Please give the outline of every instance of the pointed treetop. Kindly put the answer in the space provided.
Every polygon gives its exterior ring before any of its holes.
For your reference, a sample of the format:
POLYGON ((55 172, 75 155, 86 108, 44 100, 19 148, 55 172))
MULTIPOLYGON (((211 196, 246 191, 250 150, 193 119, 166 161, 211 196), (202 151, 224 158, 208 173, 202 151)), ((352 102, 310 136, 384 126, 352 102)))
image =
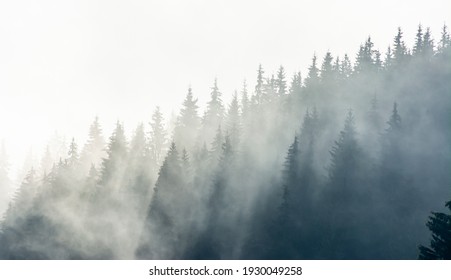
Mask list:
POLYGON ((279 68, 277 75, 276 85, 277 87, 277 94, 280 96, 282 96, 286 94, 287 92, 286 88, 287 88, 285 77, 285 71, 283 66, 281 65, 279 68))
POLYGON ((399 114, 398 115, 397 103, 395 102, 393 106, 393 108, 391 116, 388 122, 387 123, 389 126, 388 130, 389 132, 396 131, 400 131, 401 129, 401 118, 399 114))
POLYGON ((257 82, 255 88, 255 93, 258 97, 258 99, 261 95, 263 91, 263 87, 264 79, 263 74, 264 76, 264 71, 261 64, 259 64, 259 67, 257 71, 257 82))

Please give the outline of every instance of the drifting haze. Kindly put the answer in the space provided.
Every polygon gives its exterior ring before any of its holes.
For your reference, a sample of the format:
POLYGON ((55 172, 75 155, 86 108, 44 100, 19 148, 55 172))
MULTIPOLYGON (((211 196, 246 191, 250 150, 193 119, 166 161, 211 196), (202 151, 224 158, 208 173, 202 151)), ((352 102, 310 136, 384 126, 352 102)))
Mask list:
POLYGON ((150 121, 151 113, 157 104, 161 106, 167 120, 173 111, 176 115, 188 85, 192 86, 202 108, 206 105, 213 80, 216 76, 225 101, 229 101, 234 90, 239 89, 244 78, 248 79, 250 88, 254 87, 255 66, 262 63, 269 74, 283 64, 288 74, 300 70, 304 77, 314 51, 321 59, 328 49, 342 58, 345 52, 353 59, 362 40, 370 34, 381 53, 392 41, 394 27, 403 26, 407 45, 412 45, 418 23, 431 27, 435 39, 440 37, 439 31, 444 22, 451 22, 451 3, 447 1, 385 1, 363 3, 359 1, 93 1, 3 1, 0 5, 0 102, 0 139, 4 139, 10 158, 13 173, 19 168, 32 146, 35 158, 42 157, 46 145, 56 131, 66 136, 67 142, 74 136, 80 144, 86 140, 87 128, 95 115, 99 116, 107 136, 111 132, 116 119, 124 121, 126 130, 130 133, 139 121, 150 121))

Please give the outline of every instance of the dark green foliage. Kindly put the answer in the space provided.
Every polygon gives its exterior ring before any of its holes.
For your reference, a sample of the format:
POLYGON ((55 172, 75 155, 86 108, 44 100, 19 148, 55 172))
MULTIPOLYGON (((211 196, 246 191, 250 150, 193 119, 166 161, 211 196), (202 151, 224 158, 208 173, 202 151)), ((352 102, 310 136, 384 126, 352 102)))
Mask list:
MULTIPOLYGON (((448 214, 436 212, 432 212, 432 214, 429 218, 429 220, 426 225, 432 233, 432 238, 430 242, 430 247, 420 246, 419 248, 420 252, 419 259, 436 260, 451 260, 451 214, 448 214)), ((446 202, 446 206, 451 212, 451 201, 446 202)))

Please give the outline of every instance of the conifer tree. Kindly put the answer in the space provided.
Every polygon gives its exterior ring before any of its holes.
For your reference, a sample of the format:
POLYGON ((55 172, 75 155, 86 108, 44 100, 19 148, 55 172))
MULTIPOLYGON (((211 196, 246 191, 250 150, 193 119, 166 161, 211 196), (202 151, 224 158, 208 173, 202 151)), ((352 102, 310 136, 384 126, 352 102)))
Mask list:
POLYGON ((212 141, 215 131, 219 126, 223 124, 224 112, 224 107, 220 92, 217 83, 217 79, 215 79, 214 84, 212 88, 210 101, 207 103, 207 107, 202 120, 202 134, 203 138, 208 142, 212 141))
POLYGON ((280 66, 277 75, 276 85, 277 87, 277 93, 279 97, 284 96, 287 92, 287 85, 285 75, 285 71, 283 66, 280 66))
POLYGON ((393 54, 390 46, 388 46, 387 51, 385 55, 384 64, 383 62, 384 69, 390 69, 392 67, 393 63, 393 54))
POLYGON ((182 109, 180 110, 180 114, 174 133, 174 140, 177 145, 185 147, 190 150, 193 149, 200 126, 200 118, 198 114, 198 108, 197 102, 198 100, 194 98, 191 87, 189 87, 188 92, 183 103, 182 109))
POLYGON ((150 123, 151 128, 150 135, 150 151, 152 160, 154 165, 158 166, 161 162, 166 151, 167 143, 167 133, 164 124, 163 114, 162 113, 159 106, 157 106, 152 116, 152 120, 150 123))
POLYGON ((405 63, 407 58, 408 54, 407 48, 403 40, 403 33, 400 27, 398 27, 398 32, 394 39, 394 44, 393 57, 396 64, 397 65, 401 65, 405 63))
POLYGON ((429 26, 426 30, 426 31, 423 38, 422 53, 423 53, 426 59, 431 59, 431 58, 434 54, 434 44, 429 26))
MULTIPOLYGON (((419 259, 434 260, 451 260, 451 214, 442 213, 438 212, 433 212, 426 225, 432 233, 432 237, 430 243, 430 247, 420 246, 419 247, 420 252, 419 259)), ((446 202, 446 206, 451 212, 451 201, 446 202)))
POLYGON ((152 199, 148 210, 144 228, 136 254, 138 258, 144 259, 155 258, 173 258, 179 244, 177 236, 178 225, 182 216, 179 212, 184 195, 181 191, 182 189, 182 169, 178 151, 174 142, 172 142, 166 156, 160 169, 158 179, 156 183, 152 199))
POLYGON ((344 79, 348 78, 352 73, 352 64, 350 60, 348 55, 346 54, 345 54, 343 59, 341 63, 340 71, 341 75, 344 79))
POLYGON ((422 54, 423 52, 423 33, 421 24, 419 24, 415 40, 415 44, 413 48, 413 55, 418 56, 422 54))
POLYGON ((239 107, 237 94, 236 91, 229 106, 229 108, 227 114, 227 129, 230 139, 231 142, 233 146, 237 146, 240 140, 241 132, 241 120, 239 112, 239 107))
POLYGON ((257 72, 257 82, 255 88, 255 94, 257 102, 259 103, 262 101, 260 101, 262 97, 263 92, 264 80, 264 76, 263 78, 264 72, 264 71, 261 64, 260 64, 258 69, 257 72))
POLYGON ((440 43, 439 41, 438 48, 439 53, 444 53, 445 50, 450 47, 451 43, 451 40, 450 35, 448 29, 446 25, 444 25, 442 29, 440 43))
POLYGON ((124 164, 127 157, 127 143, 123 127, 121 123, 117 121, 115 129, 110 137, 106 152, 107 157, 103 159, 101 169, 101 184, 108 189, 118 190, 121 185, 123 177, 124 169, 124 164))
POLYGON ((250 102, 248 94, 247 85, 246 80, 243 81, 243 86, 241 92, 241 113, 243 121, 243 123, 248 121, 247 120, 249 115, 250 106, 250 102))
POLYGON ((79 157, 78 150, 78 146, 76 143, 74 138, 72 138, 69 148, 68 155, 68 165, 72 168, 76 168, 76 166, 78 163, 79 157))
POLYGON ((80 159, 82 165, 83 173, 88 172, 88 171, 93 163, 97 168, 100 167, 103 158, 106 156, 105 151, 105 147, 106 145, 101 126, 99 122, 99 118, 96 116, 93 122, 90 126, 89 130, 88 139, 82 150, 81 154, 80 159))
POLYGON ((312 59, 312 63, 308 70, 308 75, 306 79, 305 80, 305 86, 308 88, 314 87, 317 85, 319 78, 319 71, 316 64, 317 64, 316 61, 317 58, 315 54, 312 59))
POLYGON ((323 62, 321 68, 321 74, 320 78, 323 84, 325 84, 329 83, 333 81, 333 68, 332 61, 333 63, 333 58, 330 52, 327 52, 323 60, 323 62))

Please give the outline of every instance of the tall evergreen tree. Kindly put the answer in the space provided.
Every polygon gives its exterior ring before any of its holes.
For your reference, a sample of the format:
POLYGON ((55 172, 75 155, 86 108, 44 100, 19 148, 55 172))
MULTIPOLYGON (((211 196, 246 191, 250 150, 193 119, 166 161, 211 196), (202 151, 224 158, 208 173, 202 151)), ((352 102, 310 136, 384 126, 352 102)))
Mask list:
POLYGON ((400 27, 398 27, 398 32, 394 39, 394 44, 393 57, 396 64, 397 65, 401 65, 405 63, 408 55, 408 51, 406 46, 403 40, 403 33, 400 27))
POLYGON ((341 63, 340 71, 341 75, 343 78, 344 79, 348 78, 352 73, 352 64, 350 60, 348 55, 346 54, 345 54, 343 59, 341 63))
POLYGON ((423 53, 426 59, 431 59, 434 54, 434 44, 429 26, 426 30, 426 31, 423 38, 422 53, 423 53))
POLYGON ((72 138, 69 148, 68 155, 68 165, 72 168, 76 168, 78 164, 79 159, 78 146, 76 143, 74 138, 72 138))
POLYGON ((148 211, 144 227, 139 246, 136 253, 137 257, 143 259, 163 258, 167 259, 176 257, 179 243, 177 228, 182 221, 180 220, 183 215, 179 212, 184 196, 182 192, 182 169, 178 151, 173 141, 160 169, 158 179, 156 183, 152 199, 148 211))
POLYGON ((276 85, 277 87, 277 93, 279 97, 284 96, 287 92, 287 85, 286 80, 284 67, 282 66, 280 66, 277 75, 276 85))
POLYGON ((438 50, 441 54, 442 53, 448 48, 451 46, 451 38, 448 29, 446 25, 444 25, 442 29, 440 42, 439 42, 438 46, 438 50))
POLYGON ((167 145, 167 133, 164 124, 163 114, 162 113, 159 106, 157 106, 152 116, 152 120, 150 123, 151 128, 150 135, 150 151, 152 160, 157 167, 161 162, 166 151, 167 145))
MULTIPOLYGON (((419 248, 420 252, 419 259, 436 260, 451 260, 451 214, 447 214, 438 212, 432 212, 432 214, 429 218, 429 221, 427 222, 427 226, 432 233, 432 238, 430 242, 430 247, 420 246, 419 248)), ((446 202, 446 206, 451 212, 451 201, 446 202)))
POLYGON ((101 184, 107 189, 118 190, 120 187, 122 182, 124 171, 124 167, 125 161, 127 157, 127 142, 123 126, 119 121, 117 121, 115 129, 110 137, 106 152, 107 153, 107 157, 103 159, 101 169, 101 184))
POLYGON ((323 62, 321 68, 321 74, 320 78, 323 84, 332 82, 334 76, 333 72, 333 68, 332 61, 333 63, 333 58, 330 52, 327 52, 323 60, 323 62))
POLYGON ((241 92, 241 114, 243 119, 244 120, 242 121, 247 123, 247 121, 249 114, 250 106, 250 102, 248 94, 247 85, 246 80, 243 81, 243 86, 241 92))
POLYGON ((261 64, 260 64, 258 69, 257 72, 257 82, 255 88, 255 94, 257 102, 260 103, 261 98, 263 93, 264 77, 263 78, 264 72, 264 71, 261 64))
POLYGON ((195 144, 196 138, 200 128, 200 118, 198 114, 198 108, 197 102, 198 100, 193 97, 192 89, 190 87, 183 103, 178 122, 175 128, 174 135, 174 140, 177 145, 181 147, 185 147, 189 150, 192 150, 195 144))
POLYGON ((418 56, 422 54, 423 52, 423 33, 421 24, 419 24, 415 40, 415 44, 413 48, 413 54, 414 56, 418 56))
POLYGON ((88 139, 82 150, 81 154, 80 159, 84 173, 88 171, 93 163, 96 167, 100 167, 102 160, 106 155, 105 150, 106 145, 101 126, 99 122, 99 118, 96 116, 93 122, 90 126, 89 130, 88 139))
POLYGON ((207 104, 207 108, 204 114, 202 121, 202 134, 205 140, 209 142, 213 139, 215 131, 218 126, 222 125, 224 116, 224 107, 220 92, 217 83, 217 79, 215 79, 213 87, 211 89, 211 96, 210 100, 207 104))
POLYGON ((305 85, 307 88, 314 87, 316 86, 319 80, 319 70, 317 67, 317 61, 316 63, 317 58, 315 54, 312 59, 312 63, 308 70, 308 75, 306 79, 305 80, 305 85))
POLYGON ((239 107, 237 94, 236 91, 229 106, 229 108, 227 114, 226 122, 228 134, 229 134, 232 145, 236 147, 238 144, 240 140, 241 134, 241 117, 239 113, 239 107))

